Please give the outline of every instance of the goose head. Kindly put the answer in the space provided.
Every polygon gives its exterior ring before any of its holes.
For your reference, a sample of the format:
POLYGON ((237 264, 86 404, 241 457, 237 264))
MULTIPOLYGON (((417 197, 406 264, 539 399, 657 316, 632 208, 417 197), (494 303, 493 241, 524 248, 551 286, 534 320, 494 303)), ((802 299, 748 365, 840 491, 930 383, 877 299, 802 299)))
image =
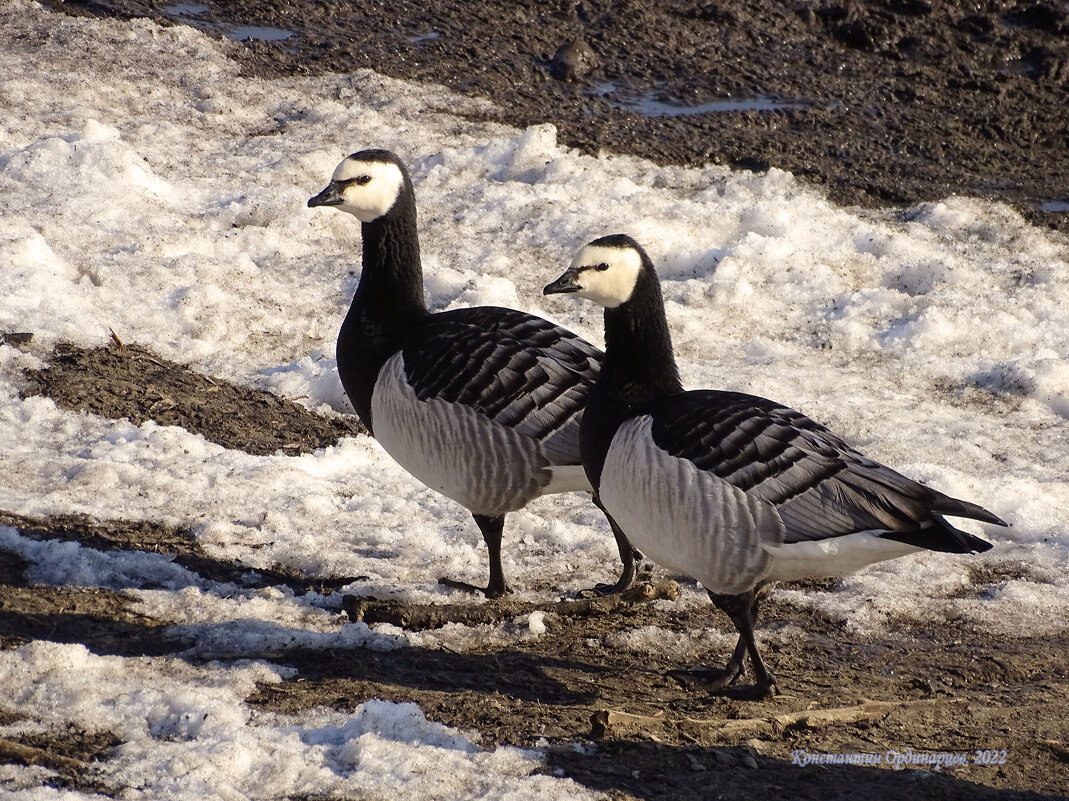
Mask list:
POLYGON ((329 184, 319 193, 307 201, 308 207, 327 206, 352 214, 364 223, 370 223, 384 216, 394 208, 398 200, 410 185, 406 169, 396 155, 387 150, 364 150, 348 156, 336 168, 329 184))
POLYGON ((543 289, 544 294, 556 294, 573 293, 611 309, 619 306, 631 298, 640 276, 649 263, 648 257, 635 240, 625 234, 616 234, 594 240, 579 251, 564 274, 543 289))

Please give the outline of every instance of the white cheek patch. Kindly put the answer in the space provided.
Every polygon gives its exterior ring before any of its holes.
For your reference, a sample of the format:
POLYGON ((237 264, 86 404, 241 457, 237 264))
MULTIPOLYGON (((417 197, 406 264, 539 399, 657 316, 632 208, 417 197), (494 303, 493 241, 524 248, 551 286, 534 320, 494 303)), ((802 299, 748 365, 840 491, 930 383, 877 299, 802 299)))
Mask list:
POLYGON ((622 248, 590 245, 583 248, 572 261, 572 267, 580 270, 579 281, 581 288, 578 292, 580 296, 591 300, 607 308, 615 308, 630 298, 642 268, 642 261, 638 252, 628 247, 622 248), (599 270, 595 266, 606 263, 609 269, 599 270))
POLYGON ((352 214, 363 222, 370 222, 384 215, 391 209, 400 193, 404 183, 403 173, 397 165, 387 162, 360 161, 347 158, 338 165, 332 177, 334 182, 349 181, 364 176, 369 176, 371 180, 364 185, 354 182, 346 186, 342 195, 344 202, 336 208, 352 214))

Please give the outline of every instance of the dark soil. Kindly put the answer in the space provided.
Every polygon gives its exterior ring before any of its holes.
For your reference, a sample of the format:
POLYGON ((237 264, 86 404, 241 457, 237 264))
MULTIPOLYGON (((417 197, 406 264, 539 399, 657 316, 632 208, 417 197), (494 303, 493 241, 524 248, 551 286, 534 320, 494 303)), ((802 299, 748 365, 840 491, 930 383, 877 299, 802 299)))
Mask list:
MULTIPOLYGON (((548 746, 548 771, 605 792, 610 799, 682 801, 761 798, 890 799, 912 796, 945 799, 1061 799, 1069 788, 1069 685, 1065 665, 1069 634, 1046 637, 995 637, 966 623, 936 626, 914 619, 891 620, 885 632, 865 639, 848 634, 844 621, 785 603, 774 594, 767 604, 764 628, 773 631, 789 625, 806 631, 805 640, 769 638, 763 649, 783 694, 763 702, 714 695, 669 673, 689 666, 661 656, 640 657, 611 647, 611 636, 644 625, 680 631, 713 625, 730 632, 730 623, 710 609, 686 609, 635 602, 577 600, 545 605, 548 635, 505 650, 488 647, 468 654, 409 647, 398 652, 285 650, 262 654, 212 655, 217 659, 258 658, 297 668, 295 678, 258 689, 249 702, 283 714, 321 705, 350 711, 369 698, 417 702, 430 719, 479 734, 482 745, 548 746), (944 769, 793 764, 792 752, 882 754, 906 752, 965 754, 971 763, 944 769), (764 719, 787 713, 850 707, 868 700, 927 703, 895 708, 868 720, 827 725, 779 724, 764 719), (973 765, 978 751, 1006 751, 1002 765, 973 765), (610 711, 642 716, 623 726, 603 724, 610 711), (597 748, 576 750, 573 744, 592 740, 597 748)), ((52 368, 28 375, 31 385, 65 407, 138 420, 166 414, 168 423, 202 431, 227 430, 227 446, 262 453, 270 430, 285 429, 294 453, 322 446, 350 433, 302 408, 189 371, 132 345, 91 350, 61 346, 48 355, 52 368)), ((155 656, 179 654, 194 644, 171 633, 167 625, 136 612, 123 592, 30 585, 22 558, 0 550, 0 648, 14 648, 33 639, 80 643, 100 655, 155 656)), ((27 537, 77 541, 90 548, 164 553, 207 579, 252 588, 273 586, 331 594, 355 577, 301 575, 286 567, 262 571, 207 556, 189 532, 146 521, 100 520, 79 516, 32 518, 0 511, 0 524, 18 528, 27 537)), ((124 788, 106 786, 92 768, 119 742, 112 733, 73 731, 15 742, 0 740, 0 760, 48 765, 57 772, 54 786, 120 797, 124 788)), ((455 605, 429 607, 344 597, 342 604, 354 618, 416 629, 523 619, 535 606, 515 601, 476 602, 459 593, 455 605)), ((1009 562, 971 572, 971 585, 957 594, 982 594, 1009 578, 1029 578, 1028 566, 1009 562)), ((800 585, 814 591, 836 592, 835 579, 800 585)), ((699 653, 694 659, 711 665, 725 661, 725 653, 699 653)), ((657 586, 671 598, 671 581, 657 586)))
MULTIPOLYGON (((439 83, 498 103, 495 119, 518 125, 554 122, 562 142, 585 150, 638 154, 658 162, 695 165, 713 162, 753 169, 782 168, 823 189, 833 201, 867 205, 907 205, 956 193, 1006 200, 1031 219, 1069 231, 1069 213, 1043 210, 1044 203, 1069 201, 1069 6, 1062 0, 815 0, 732 2, 725 0, 521 0, 499 3, 464 0, 357 0, 200 2, 204 13, 183 13, 167 0, 52 0, 63 11, 124 17, 145 16, 164 23, 194 24, 220 35, 237 24, 274 27, 295 33, 283 41, 246 41, 237 53, 245 73, 260 76, 351 71, 366 67, 391 76, 439 83), (774 101, 779 108, 683 114, 684 107, 726 99, 774 101), (672 116, 647 116, 635 110, 641 98, 680 107, 672 116)), ((351 142, 354 151, 375 143, 351 142)))
POLYGON ((107 348, 86 349, 65 343, 57 347, 47 368, 26 374, 30 385, 23 396, 46 395, 63 408, 95 413, 114 418, 127 418, 137 426, 150 419, 161 425, 178 425, 219 445, 264 456, 281 450, 293 456, 337 443, 338 438, 368 433, 357 417, 326 418, 312 413, 295 403, 272 394, 244 388, 197 373, 155 355, 135 345, 117 345, 107 348))

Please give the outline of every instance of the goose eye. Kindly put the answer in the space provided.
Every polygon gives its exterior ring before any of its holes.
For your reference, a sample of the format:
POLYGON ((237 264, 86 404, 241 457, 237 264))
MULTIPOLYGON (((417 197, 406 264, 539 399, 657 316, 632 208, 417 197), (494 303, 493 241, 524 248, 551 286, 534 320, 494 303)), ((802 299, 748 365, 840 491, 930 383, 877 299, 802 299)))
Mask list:
POLYGON ((354 180, 357 185, 363 186, 368 184, 372 180, 370 175, 365 174, 357 177, 354 180))
POLYGON ((599 271, 605 271, 609 269, 609 265, 603 262, 596 265, 595 269, 599 271))

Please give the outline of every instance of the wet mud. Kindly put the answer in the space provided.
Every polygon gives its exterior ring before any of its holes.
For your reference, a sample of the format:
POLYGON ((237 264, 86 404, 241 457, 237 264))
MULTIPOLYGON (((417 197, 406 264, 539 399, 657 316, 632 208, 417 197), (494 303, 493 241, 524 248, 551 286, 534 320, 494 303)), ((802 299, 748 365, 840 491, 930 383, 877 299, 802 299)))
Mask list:
MULTIPOLYGON (((836 202, 869 206, 906 205, 961 194, 1005 201, 1034 222, 1069 230, 1069 6, 1059 0, 962 2, 856 0, 727 2, 723 0, 576 0, 515 2, 331 0, 309 3, 280 0, 180 3, 145 0, 70 0, 52 5, 68 13, 148 17, 165 24, 190 24, 241 43, 234 53, 248 75, 345 73, 366 67, 394 77, 437 83, 496 102, 493 119, 517 125, 554 122, 561 142, 591 152, 631 153, 659 162, 693 165, 720 163, 753 170, 781 168, 818 187, 836 202)), ((352 142, 354 151, 374 143, 352 142)))

